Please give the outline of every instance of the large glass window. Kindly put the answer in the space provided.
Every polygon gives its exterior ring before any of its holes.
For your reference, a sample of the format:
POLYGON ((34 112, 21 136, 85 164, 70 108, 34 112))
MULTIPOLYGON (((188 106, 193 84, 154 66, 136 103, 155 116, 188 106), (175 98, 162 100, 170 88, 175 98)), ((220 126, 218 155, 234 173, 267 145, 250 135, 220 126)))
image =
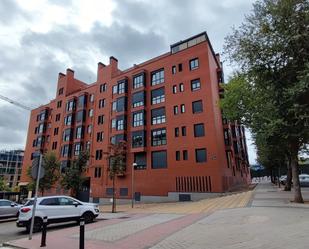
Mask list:
POLYGON ((151 73, 151 85, 156 85, 164 82, 164 69, 161 69, 157 71, 151 73))
POLYGON ((201 137, 205 135, 204 128, 204 124, 202 123, 198 124, 194 124, 194 136, 197 137, 201 137))
POLYGON ((152 152, 152 168, 155 169, 163 168, 167 168, 167 152, 165 151, 156 151, 152 152))
POLYGON ((76 139, 82 139, 84 136, 84 127, 83 126, 79 126, 77 127, 76 128, 76 139))
POLYGON ((153 125, 158 124, 165 123, 166 119, 165 108, 163 107, 161 108, 159 108, 151 110, 151 118, 152 122, 151 124, 153 125))
POLYGON ((71 140, 72 130, 70 127, 69 129, 65 129, 63 133, 63 141, 70 141, 71 140))
POLYGON ((144 111, 140 111, 138 112, 134 112, 133 115, 133 124, 132 122, 133 127, 141 126, 145 125, 145 113, 144 111))
POLYGON ((165 129, 160 129, 152 130, 151 134, 151 138, 152 146, 155 146, 166 145, 166 129, 164 128, 165 129))
POLYGON ((117 144, 122 141, 126 141, 126 135, 124 134, 118 134, 112 137, 111 138, 111 143, 113 144, 117 144))
POLYGON ((191 81, 191 90, 194 91, 199 90, 201 88, 200 79, 195 79, 191 81))
POLYGON ((76 114, 76 123, 83 122, 85 121, 86 114, 85 116, 86 112, 85 110, 80 110, 82 111, 78 111, 76 114))
POLYGON ((82 149, 82 144, 80 143, 75 143, 74 146, 74 155, 77 156, 79 155, 82 149))
POLYGON ((61 156, 64 157, 69 157, 71 154, 71 145, 64 145, 63 147, 62 145, 61 152, 61 156))
POLYGON ((126 106, 127 101, 125 100, 128 98, 124 97, 121 97, 117 99, 116 102, 116 111, 119 112, 126 111, 127 109, 127 104, 126 106))
POLYGON ((136 167, 133 168, 137 170, 142 169, 146 169, 147 161, 147 156, 146 152, 140 152, 138 153, 134 153, 134 162, 137 164, 136 167))
POLYGON ((153 90, 151 92, 151 104, 157 104, 165 101, 165 95, 164 88, 161 88, 153 90))
POLYGON ((203 112, 203 109, 202 100, 197 101, 193 102, 192 103, 192 109, 193 113, 198 113, 203 112))
POLYGON ((126 129, 126 123, 125 116, 123 115, 119 116, 117 116, 116 119, 116 130, 122 130, 126 129))
POLYGON ((83 96, 79 96, 78 99, 78 108, 82 108, 86 107, 87 100, 87 96, 85 95, 81 95, 83 96))
POLYGON ((145 92, 143 91, 139 91, 141 92, 137 92, 133 94, 132 95, 132 107, 136 107, 145 105, 145 92))
POLYGON ((73 114, 70 114, 66 116, 64 120, 65 125, 68 126, 72 125, 73 121, 74 123, 73 118, 73 114))
POLYGON ((190 66, 190 70, 193 70, 198 68, 199 67, 199 63, 198 58, 197 58, 190 60, 189 64, 190 66))
POLYGON ((127 92, 127 80, 120 80, 122 81, 118 81, 118 94, 122 94, 127 92))
POLYGON ((145 86, 145 74, 143 73, 144 74, 137 75, 133 77, 133 88, 135 89, 140 87, 145 86))
POLYGON ((201 148, 203 149, 195 149, 196 162, 198 163, 202 163, 207 161, 207 152, 205 148, 201 148))
POLYGON ((66 106, 66 110, 67 112, 71 112, 71 111, 75 110, 75 101, 73 100, 71 100, 67 102, 66 106))
POLYGON ((141 147, 145 147, 146 145, 145 136, 146 138, 145 134, 145 131, 143 130, 139 131, 132 132, 132 147, 134 148, 141 147))

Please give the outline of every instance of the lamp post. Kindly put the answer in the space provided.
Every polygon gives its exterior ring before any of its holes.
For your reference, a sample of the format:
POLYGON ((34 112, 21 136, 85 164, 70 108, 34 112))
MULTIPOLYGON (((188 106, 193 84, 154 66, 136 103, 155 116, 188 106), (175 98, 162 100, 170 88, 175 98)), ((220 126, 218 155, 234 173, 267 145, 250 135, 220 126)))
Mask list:
POLYGON ((134 205, 134 169, 137 165, 137 163, 133 163, 132 166, 132 170, 131 181, 132 179, 131 184, 131 193, 132 191, 131 196, 131 206, 133 209, 134 205))

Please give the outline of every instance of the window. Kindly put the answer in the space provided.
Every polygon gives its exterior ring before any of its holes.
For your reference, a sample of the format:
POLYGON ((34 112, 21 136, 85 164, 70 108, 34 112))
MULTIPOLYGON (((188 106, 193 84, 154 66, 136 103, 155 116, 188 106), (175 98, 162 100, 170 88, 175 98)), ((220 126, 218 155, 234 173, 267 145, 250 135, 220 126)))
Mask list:
POLYGON ((174 109, 174 115, 177 115, 178 113, 178 106, 174 106, 173 111, 174 109))
POLYGON ((111 138, 111 143, 113 144, 117 144, 122 141, 126 141, 126 135, 124 134, 118 134, 112 137, 111 138))
POLYGON ((59 121, 61 117, 61 114, 56 114, 56 118, 55 121, 59 121))
POLYGON ((207 161, 206 149, 204 148, 200 149, 195 149, 196 162, 198 163, 202 163, 207 161))
POLYGON ((157 104, 165 101, 165 99, 164 88, 161 88, 153 90, 151 92, 151 104, 157 104))
POLYGON ((69 145, 64 145, 63 147, 62 145, 61 152, 61 156, 64 157, 69 157, 71 154, 71 146, 69 145))
POLYGON ((62 105, 62 101, 61 100, 57 102, 57 108, 60 108, 62 105))
POLYGON ((192 109, 193 113, 198 113, 203 112, 202 100, 200 100, 198 101, 192 102, 192 109))
POLYGON ((188 160, 188 151, 187 150, 183 150, 183 160, 188 160))
POLYGON ((77 127, 76 128, 76 139, 82 139, 84 136, 84 130, 83 126, 79 126, 77 127))
POLYGON ((116 130, 122 130, 126 129, 126 123, 125 116, 123 115, 119 116, 117 116, 116 119, 116 130))
POLYGON ((54 135, 58 135, 59 129, 59 127, 55 128, 54 129, 54 135))
POLYGON ((194 91, 199 90, 201 88, 200 79, 195 79, 191 81, 191 90, 194 91))
POLYGON ((78 97, 78 108, 82 109, 82 108, 86 107, 87 100, 87 96, 86 95, 82 95, 78 97))
POLYGON ((95 160, 101 160, 103 156, 103 151, 101 150, 96 150, 95 160))
POLYGON ((182 126, 181 128, 182 134, 182 136, 186 136, 186 126, 182 126))
POLYGON ((154 169, 167 168, 167 152, 165 151, 155 151, 153 152, 152 153, 152 168, 154 169))
POLYGON ((96 178, 100 178, 101 176, 101 172, 102 174, 101 169, 100 167, 95 167, 94 176, 96 178))
POLYGON ((97 121, 98 125, 105 123, 104 122, 104 115, 99 115, 98 118, 98 123, 97 121))
POLYGON ((67 126, 68 126, 72 125, 73 121, 73 114, 70 114, 66 116, 64 120, 64 124, 67 126))
POLYGON ((163 129, 152 130, 151 134, 151 138, 152 146, 157 146, 166 145, 166 130, 165 128, 163 129))
POLYGON ((90 102, 93 103, 94 101, 94 94, 91 94, 90 97, 90 102))
POLYGON ((90 109, 88 113, 89 118, 90 117, 93 117, 93 111, 94 113, 93 109, 90 109))
POLYGON ((179 137, 179 128, 177 126, 174 130, 175 137, 179 137))
POLYGON ((152 86, 155 85, 159 84, 164 82, 164 69, 160 69, 160 70, 151 73, 151 84, 152 86))
POLYGON ((103 140, 104 135, 102 131, 101 132, 97 132, 97 140, 96 138, 97 142, 102 142, 103 140))
POLYGON ((118 81, 118 94, 122 94, 127 92, 127 80, 120 80, 122 81, 118 81))
POLYGON ((116 102, 116 109, 114 109, 118 112, 126 111, 127 109, 127 104, 126 106, 127 101, 125 100, 128 98, 124 97, 121 97, 117 99, 116 102))
POLYGON ((173 94, 177 93, 177 85, 173 85, 173 94))
POLYGON ((66 106, 66 110, 67 112, 71 112, 71 111, 75 110, 75 101, 73 100, 71 100, 67 102, 66 106))
POLYGON ((147 156, 146 152, 140 152, 138 153, 134 153, 134 162, 137 164, 136 167, 134 167, 135 170, 146 169, 147 161, 147 156))
POLYGON ((58 91, 58 95, 62 95, 64 90, 64 88, 60 88, 58 91))
POLYGON ((158 124, 165 123, 166 119, 165 112, 165 108, 163 107, 164 108, 159 108, 151 110, 151 124, 153 125, 158 124))
POLYGON ((107 89, 107 84, 105 83, 103 84, 101 84, 100 87, 100 93, 105 92, 107 89))
POLYGON ((182 70, 182 63, 178 64, 178 71, 181 72, 182 70))
POLYGON ((180 161, 180 151, 176 151, 176 161, 180 161))
POLYGON ((113 95, 118 93, 118 85, 114 85, 112 89, 112 91, 113 95))
POLYGON ((39 124, 38 129, 38 133, 40 134, 44 132, 45 130, 45 128, 44 123, 40 123, 42 124, 39 124))
POLYGON ((71 128, 67 128, 69 129, 65 129, 63 133, 63 141, 70 141, 71 140, 72 130, 71 128))
POLYGON ((134 112, 133 115, 133 124, 132 122, 133 127, 141 126, 145 125, 145 120, 144 115, 145 117, 145 113, 144 111, 140 111, 138 112, 134 112))
POLYGON ((133 93, 132 98, 132 107, 135 108, 133 107, 143 106, 145 103, 145 93, 144 91, 140 91, 140 92, 133 93))
POLYGON ((86 146, 86 150, 89 151, 90 150, 91 142, 89 141, 87 141, 86 146))
POLYGON ((172 66, 172 74, 176 74, 176 66, 172 66))
POLYGON ((76 115, 76 123, 84 122, 85 120, 85 110, 81 110, 77 112, 76 115))
POLYGON ((112 119, 111 122, 111 126, 112 128, 116 128, 116 119, 112 119))
POLYGON ((49 206, 57 206, 61 205, 59 203, 59 199, 57 198, 46 198, 48 199, 43 199, 40 203, 40 205, 49 206))
POLYGON ((194 124, 194 136, 197 137, 203 137, 205 135, 204 132, 204 124, 202 123, 198 124, 194 124))
POLYGON ((184 91, 184 85, 185 84, 181 83, 179 85, 179 91, 182 92, 184 91))
POLYGON ((181 109, 181 113, 185 113, 185 105, 183 104, 181 104, 181 108, 179 109, 181 109))
POLYGON ((82 147, 81 143, 75 143, 74 146, 74 156, 78 156, 80 153, 82 149, 82 147))
POLYGON ((144 130, 140 130, 142 131, 138 131, 132 132, 132 148, 144 147, 146 146, 146 142, 145 137, 146 139, 145 132, 144 130))
POLYGON ((232 167, 232 156, 230 151, 226 151, 227 164, 228 168, 232 167))
POLYGON ((99 102, 99 108, 101 108, 105 107, 105 99, 100 99, 99 102))
POLYGON ((57 142, 53 142, 52 145, 52 150, 56 150, 57 148, 57 142))
POLYGON ((199 67, 199 63, 198 58, 197 58, 190 60, 189 64, 190 68, 190 70, 193 70, 198 68, 199 67))
POLYGON ((133 77, 133 88, 135 89, 140 87, 145 86, 145 75, 144 73, 133 77))
POLYGON ((92 133, 92 125, 88 125, 87 128, 87 133, 90 134, 92 133))

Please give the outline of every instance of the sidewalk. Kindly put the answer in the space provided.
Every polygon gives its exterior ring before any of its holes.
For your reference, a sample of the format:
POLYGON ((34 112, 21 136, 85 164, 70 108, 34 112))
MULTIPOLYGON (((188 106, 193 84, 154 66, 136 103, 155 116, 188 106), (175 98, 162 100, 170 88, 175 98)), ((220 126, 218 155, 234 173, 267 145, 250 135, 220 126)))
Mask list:
MULTIPOLYGON (((245 203, 239 204, 239 195, 221 197, 221 209, 220 205, 220 198, 210 203, 205 200, 203 202, 191 203, 197 206, 194 212, 175 212, 180 210, 189 211, 186 203, 175 203, 174 214, 171 206, 167 206, 167 212, 163 213, 163 207, 159 208, 160 213, 155 213, 154 206, 150 208, 148 214, 144 208, 143 212, 135 213, 126 212, 113 214, 109 213, 103 213, 97 222, 86 226, 85 243, 85 248, 96 249, 96 248, 105 249, 181 249, 185 248, 200 249, 219 249, 223 248, 230 249, 276 249, 291 249, 304 249, 309 247, 309 204, 294 204, 289 202, 294 193, 288 193, 281 190, 269 183, 260 183, 254 191, 252 200, 245 203), (204 205, 208 206, 206 210, 200 207, 204 205), (186 207, 181 209, 182 204, 186 207)), ((64 248, 68 249, 79 248, 79 226, 47 232, 47 248, 64 248)), ((40 248, 40 234, 34 236, 32 240, 24 239, 8 242, 12 245, 30 249, 40 248)), ((304 199, 309 199, 309 189, 304 192, 304 199)))

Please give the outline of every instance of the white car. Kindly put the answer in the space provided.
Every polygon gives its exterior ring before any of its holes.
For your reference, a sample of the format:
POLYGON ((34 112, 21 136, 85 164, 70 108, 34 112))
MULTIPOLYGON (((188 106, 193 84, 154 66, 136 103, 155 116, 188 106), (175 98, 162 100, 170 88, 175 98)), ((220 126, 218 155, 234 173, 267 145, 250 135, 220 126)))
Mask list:
MULTIPOLYGON (((37 198, 37 202, 35 214, 34 225, 33 229, 35 232, 40 231, 43 223, 43 218, 46 217, 48 218, 48 224, 54 223, 58 223, 70 221, 78 221, 82 216, 85 220, 85 223, 89 223, 93 221, 99 214, 99 208, 97 204, 91 203, 82 202, 78 200, 68 196, 50 196, 46 197, 41 197, 37 198)), ((33 206, 34 199, 32 197, 20 210, 18 219, 16 222, 17 227, 25 227, 29 232, 30 228, 33 206)))
POLYGON ((19 213, 19 208, 20 210, 21 205, 18 204, 9 200, 4 199, 0 199, 0 218, 18 217, 19 213))

